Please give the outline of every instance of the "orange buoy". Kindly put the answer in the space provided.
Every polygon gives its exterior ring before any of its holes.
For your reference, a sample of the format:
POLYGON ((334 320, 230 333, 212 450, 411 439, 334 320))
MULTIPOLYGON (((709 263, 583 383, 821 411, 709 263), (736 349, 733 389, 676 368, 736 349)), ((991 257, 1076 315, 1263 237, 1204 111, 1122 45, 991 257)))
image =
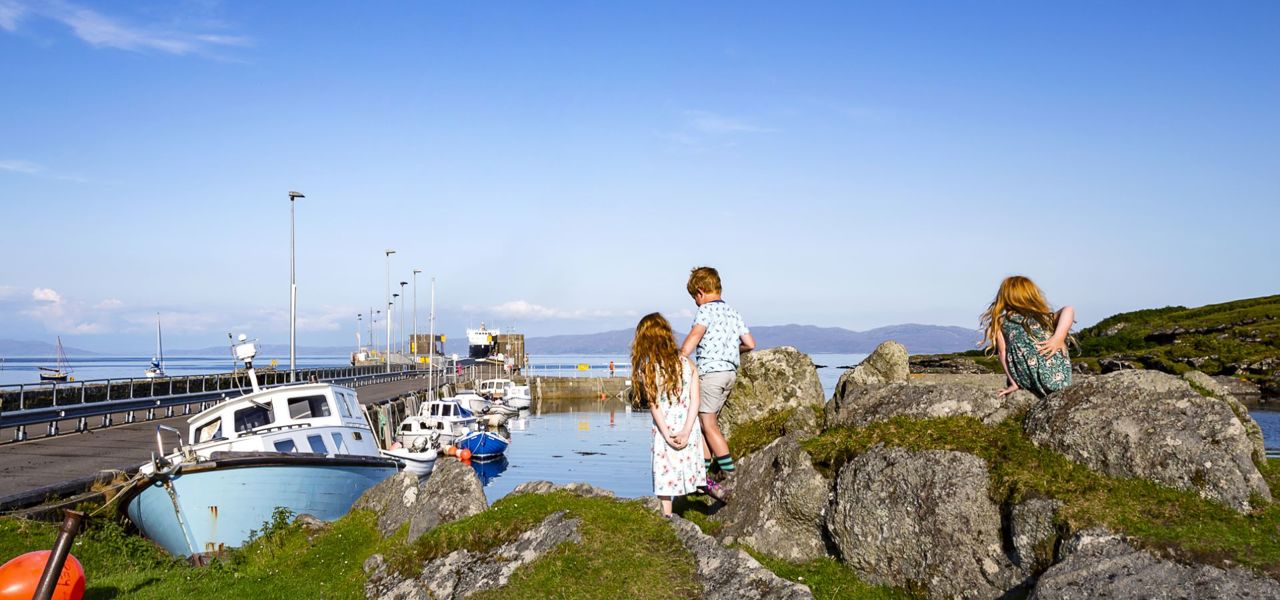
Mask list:
POLYGON ((444 451, 447 456, 455 456, 457 449, 452 445, 446 446, 444 451))
POLYGON ((463 461, 467 461, 471 458, 472 454, 470 450, 465 448, 458 450, 457 455, 458 458, 463 461))
MULTIPOLYGON (((0 567, 0 600, 29 600, 33 597, 51 553, 48 549, 26 553, 10 560, 0 567)), ((81 563, 72 555, 68 555, 55 587, 52 598, 56 600, 82 600, 85 589, 85 576, 81 563)))

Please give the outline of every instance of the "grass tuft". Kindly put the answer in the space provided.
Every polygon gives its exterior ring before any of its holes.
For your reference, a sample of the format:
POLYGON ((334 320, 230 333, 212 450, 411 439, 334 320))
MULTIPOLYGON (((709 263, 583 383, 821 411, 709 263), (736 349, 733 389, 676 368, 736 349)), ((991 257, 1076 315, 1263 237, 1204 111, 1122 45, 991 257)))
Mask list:
POLYGON ((728 441, 732 455, 738 457, 744 457, 767 445, 782 436, 785 431, 785 424, 795 409, 787 409, 782 411, 772 413, 736 426, 732 430, 728 441))

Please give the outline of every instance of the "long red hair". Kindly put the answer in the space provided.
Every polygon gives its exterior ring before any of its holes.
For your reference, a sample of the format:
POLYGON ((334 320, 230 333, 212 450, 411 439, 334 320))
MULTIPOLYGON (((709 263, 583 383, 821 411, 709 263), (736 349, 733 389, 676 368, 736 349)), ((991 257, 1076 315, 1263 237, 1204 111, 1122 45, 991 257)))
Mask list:
POLYGON ((1053 333, 1055 317, 1040 288, 1031 280, 1025 276, 1015 275, 1004 279, 1001 283, 996 296, 981 317, 984 334, 982 345, 989 353, 995 350, 1006 314, 1010 312, 1021 315, 1025 320, 1039 324, 1047 332, 1053 333))
POLYGON ((631 348, 631 361, 635 393, 633 398, 639 406, 647 406, 658 398, 660 391, 665 391, 672 398, 678 397, 681 391, 682 379, 679 353, 675 343, 673 331, 668 321, 658 312, 645 315, 637 325, 631 348))

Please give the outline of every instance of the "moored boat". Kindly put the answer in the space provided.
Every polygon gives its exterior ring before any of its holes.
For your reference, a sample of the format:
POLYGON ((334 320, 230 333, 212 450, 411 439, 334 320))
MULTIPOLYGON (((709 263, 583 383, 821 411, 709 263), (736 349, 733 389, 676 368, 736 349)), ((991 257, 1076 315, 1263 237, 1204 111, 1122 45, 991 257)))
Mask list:
POLYGON ((157 314, 157 334, 156 338, 157 344, 157 352, 153 357, 150 365, 146 370, 144 374, 146 378, 162 378, 166 376, 164 369, 164 359, 159 314, 157 314))
POLYGON ((56 349, 56 367, 38 367, 39 372, 39 376, 42 381, 63 382, 70 381, 72 370, 66 356, 59 336, 58 335, 56 349))
POLYGON ((157 429, 158 455, 139 469, 140 477, 121 492, 120 507, 142 533, 178 557, 207 554, 242 545, 253 531, 269 521, 277 507, 329 521, 342 517, 364 491, 397 472, 403 461, 382 455, 353 388, 316 382, 261 390, 251 363, 257 348, 243 337, 235 349, 237 358, 244 361, 253 391, 210 408, 189 419, 187 443, 177 429, 161 425, 157 429), (178 435, 178 447, 165 453, 162 435, 165 430, 178 435))
POLYGON ((503 456, 510 443, 509 437, 504 436, 494 431, 478 430, 457 439, 454 444, 457 448, 469 450, 473 460, 480 461, 491 460, 503 456))

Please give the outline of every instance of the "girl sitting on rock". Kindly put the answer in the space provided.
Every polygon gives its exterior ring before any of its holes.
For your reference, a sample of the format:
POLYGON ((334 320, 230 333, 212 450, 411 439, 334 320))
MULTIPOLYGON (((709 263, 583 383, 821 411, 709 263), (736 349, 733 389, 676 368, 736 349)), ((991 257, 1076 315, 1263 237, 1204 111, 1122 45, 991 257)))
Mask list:
POLYGON ((695 426, 700 396, 699 383, 690 361, 679 354, 669 322, 659 313, 652 313, 642 318, 637 326, 631 352, 633 375, 633 398, 641 408, 649 408, 654 423, 652 453, 654 492, 660 501, 663 515, 671 517, 673 498, 696 492, 707 483, 701 447, 701 429, 695 426))
POLYGON ((1027 277, 1012 276, 1003 280, 996 296, 981 320, 985 335, 983 345, 989 354, 993 349, 998 353, 1009 385, 1000 392, 1000 397, 1024 388, 1040 398, 1071 385, 1071 364, 1067 348, 1070 329, 1074 322, 1074 310, 1070 305, 1053 312, 1039 287, 1027 277))

